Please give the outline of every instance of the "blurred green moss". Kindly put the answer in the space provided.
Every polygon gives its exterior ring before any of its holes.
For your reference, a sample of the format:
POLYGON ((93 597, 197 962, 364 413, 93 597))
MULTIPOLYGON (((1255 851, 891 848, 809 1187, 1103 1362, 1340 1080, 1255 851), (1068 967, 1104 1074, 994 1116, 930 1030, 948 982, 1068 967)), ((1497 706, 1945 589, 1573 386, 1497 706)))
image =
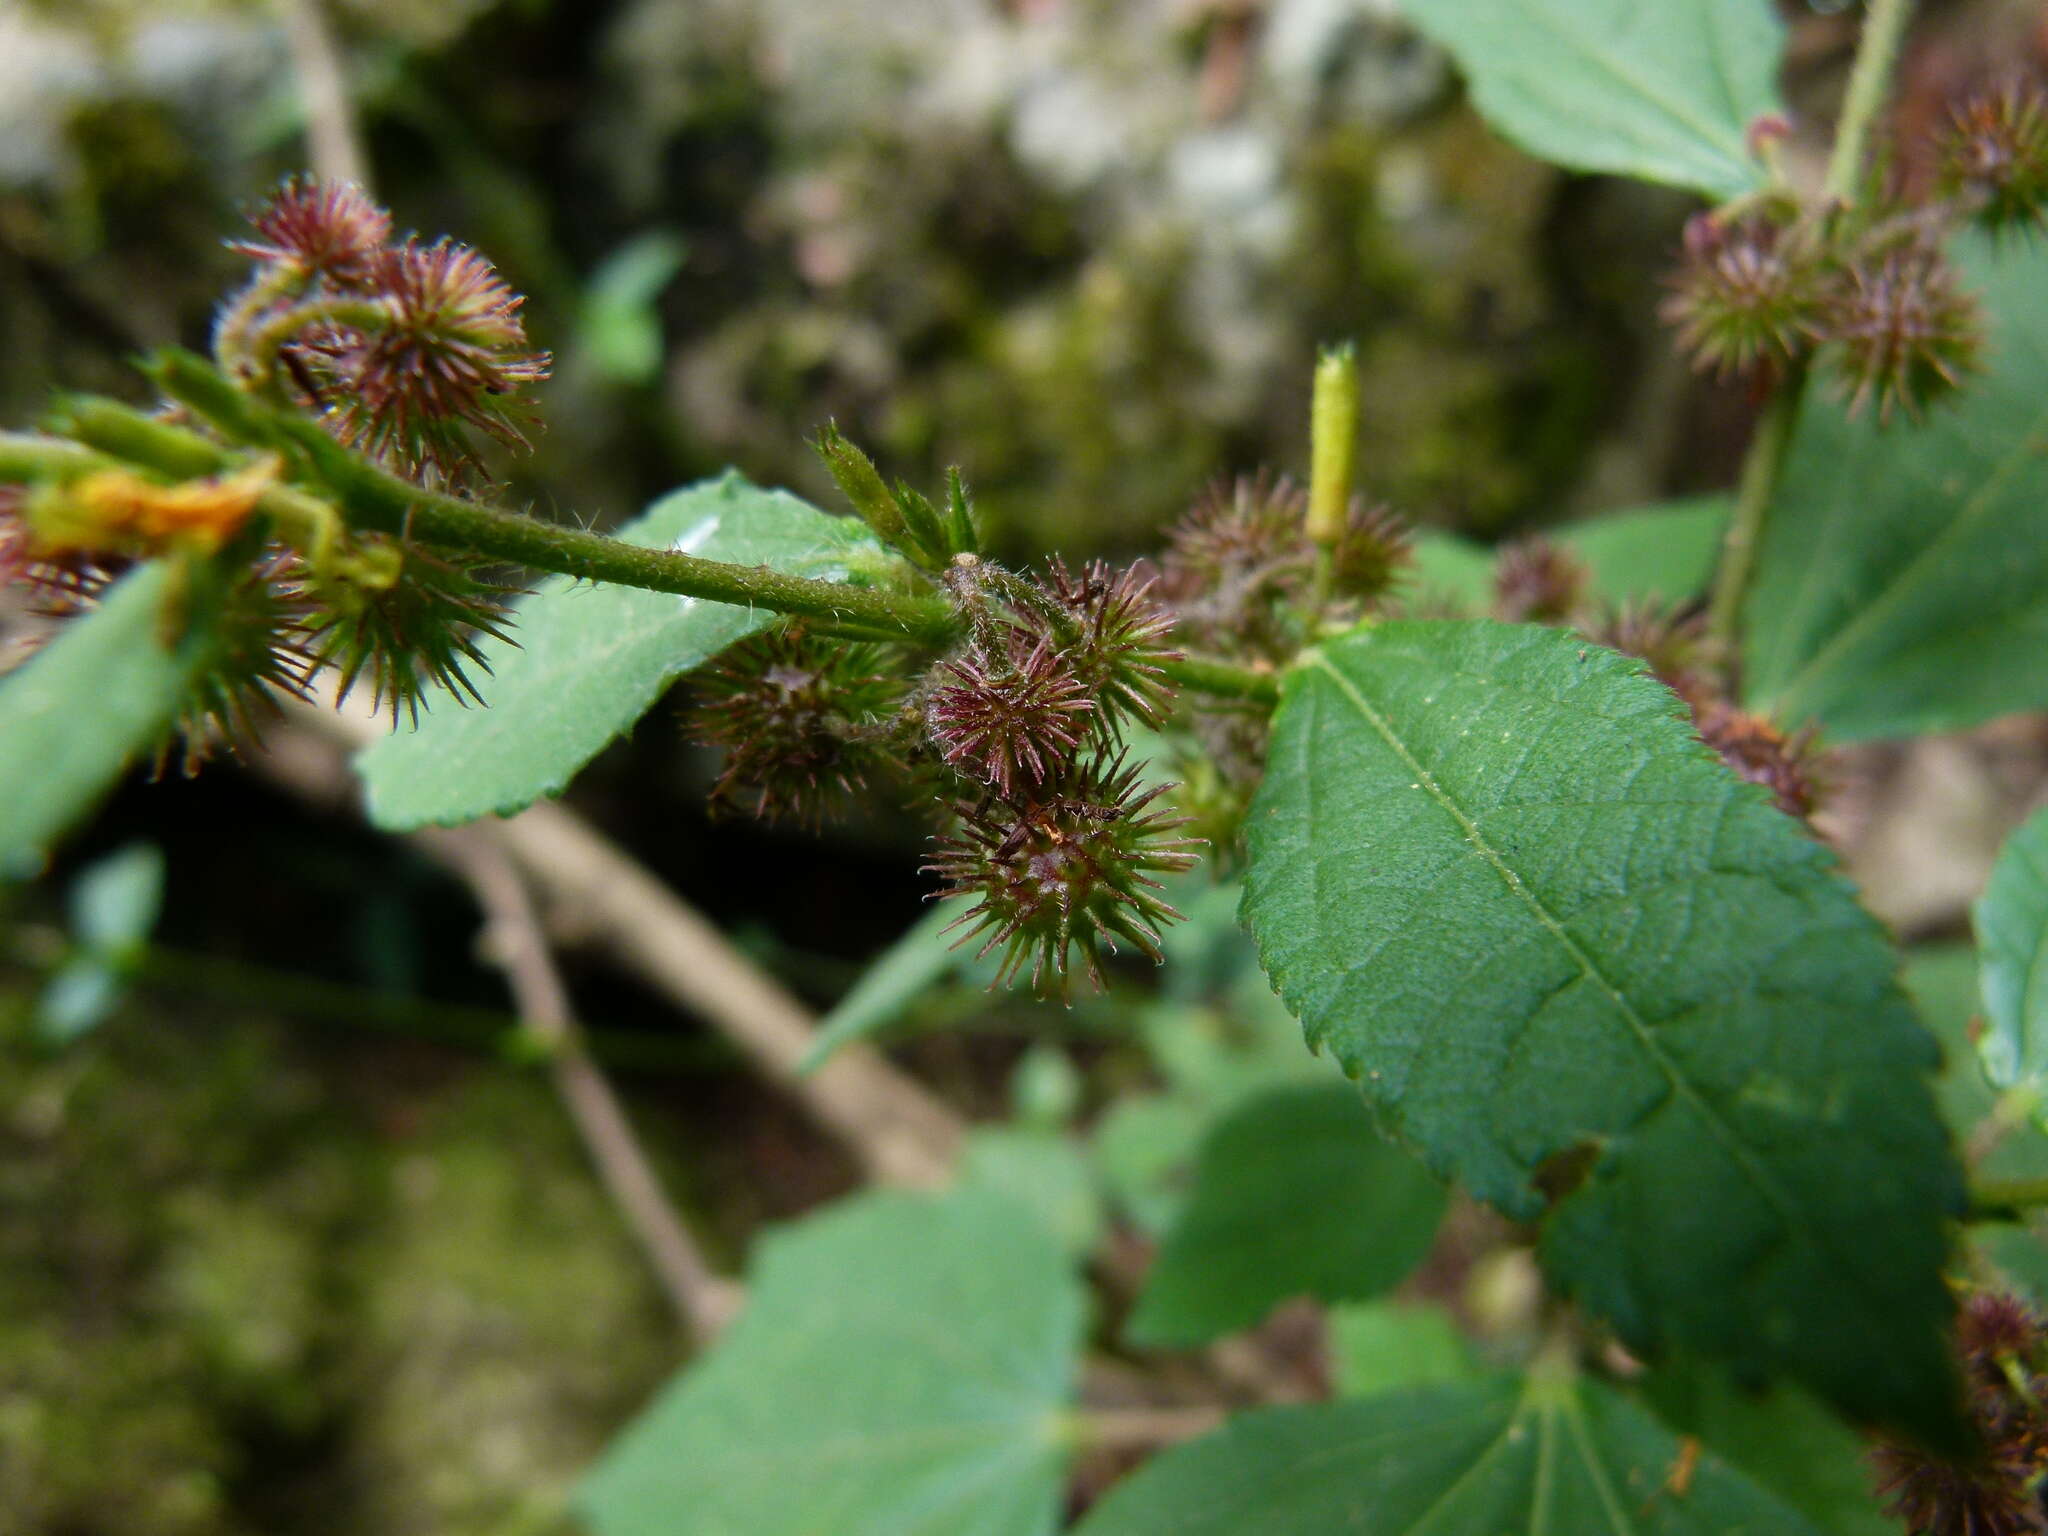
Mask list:
POLYGON ((265 1531, 531 1533, 555 1527, 568 1481, 677 1359, 674 1330, 545 1084, 492 1069, 446 1069, 354 1085, 331 1061, 314 1071, 259 1021, 158 1016, 134 1003, 83 1045, 54 1057, 35 1046, 25 987, 0 992, 0 1489, 0 1532, 196 1536, 265 1531))

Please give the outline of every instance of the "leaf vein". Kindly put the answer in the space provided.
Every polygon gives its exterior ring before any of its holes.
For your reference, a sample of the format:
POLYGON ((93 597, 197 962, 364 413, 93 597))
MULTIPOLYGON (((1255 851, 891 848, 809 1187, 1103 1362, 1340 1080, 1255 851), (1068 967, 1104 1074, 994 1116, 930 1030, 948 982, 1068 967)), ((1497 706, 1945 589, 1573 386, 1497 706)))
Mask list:
POLYGON ((1634 1528, 1609 1478, 1606 1467, 1597 1454, 1586 1425, 1582 1406, 1575 1395, 1564 1402, 1562 1411, 1589 1476, 1600 1499, 1612 1530, 1618 1536, 1633 1536, 1634 1528))
POLYGON ((1633 1003, 1602 971, 1587 952, 1487 840, 1482 831, 1358 689, 1320 650, 1303 659, 1325 674, 1445 811, 1458 823, 1468 842, 1491 866, 1509 890, 1606 996, 1656 1067, 1668 1078, 1676 1095, 1692 1104, 1726 1153, 1789 1229, 1798 1229, 1798 1206, 1736 1134, 1717 1106, 1705 1098, 1677 1066, 1633 1003))
POLYGON ((1838 653, 1850 647, 1890 607, 1923 582, 1947 545, 1995 508, 1999 495, 2030 459, 2038 457, 2037 441, 2048 428, 2048 406, 2044 406, 2024 433, 1998 458, 1953 518, 1891 577, 1860 610, 1840 625, 1779 688, 1780 706, 1795 709, 1790 703, 1833 663, 1838 653))

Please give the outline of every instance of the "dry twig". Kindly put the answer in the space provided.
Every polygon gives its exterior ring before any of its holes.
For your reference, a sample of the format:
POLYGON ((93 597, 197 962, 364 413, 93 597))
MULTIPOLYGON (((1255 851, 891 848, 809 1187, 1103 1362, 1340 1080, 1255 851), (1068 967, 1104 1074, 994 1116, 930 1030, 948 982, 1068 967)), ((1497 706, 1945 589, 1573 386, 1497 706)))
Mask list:
POLYGON ((737 1311, 741 1287, 714 1274, 668 1200, 612 1088, 590 1056, 523 878, 499 845, 473 828, 422 832, 419 842, 464 878, 488 918, 487 940, 491 956, 505 970, 522 1023, 544 1046, 555 1085, 587 1147, 603 1183, 638 1240, 674 1308, 697 1344, 708 1344, 737 1311))
POLYGON ((280 0, 285 30, 305 114, 309 154, 314 173, 327 182, 350 182, 368 189, 368 170, 338 48, 320 0, 280 0))
MULTIPOLYGON (((719 1030, 770 1080, 800 1100, 820 1123, 839 1136, 878 1183, 937 1188, 949 1179, 964 1127, 958 1117, 934 1095, 871 1048, 848 1046, 812 1075, 799 1070, 817 1034, 807 1009, 730 945, 715 928, 613 844, 560 805, 539 804, 514 817, 475 824, 479 834, 494 839, 526 875, 551 916, 564 916, 652 987, 719 1030)), ((264 768, 327 803, 356 804, 355 784, 331 746, 358 747, 381 733, 379 721, 361 714, 306 707, 293 716, 331 745, 324 754, 301 733, 280 733, 264 768)))

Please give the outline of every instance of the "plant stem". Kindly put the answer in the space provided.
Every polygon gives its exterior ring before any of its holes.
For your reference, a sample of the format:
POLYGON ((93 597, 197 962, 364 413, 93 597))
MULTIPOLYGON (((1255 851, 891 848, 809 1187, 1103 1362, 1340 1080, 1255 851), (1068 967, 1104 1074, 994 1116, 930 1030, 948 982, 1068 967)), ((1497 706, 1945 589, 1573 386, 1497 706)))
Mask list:
POLYGON ((765 566, 745 567, 661 549, 651 549, 577 529, 562 527, 440 493, 426 492, 373 469, 340 497, 354 525, 552 572, 807 617, 939 643, 951 638, 954 622, 951 605, 941 599, 899 595, 837 582, 790 576, 765 566))
POLYGON ((1066 1419, 1070 1442, 1082 1450, 1148 1449, 1198 1438, 1220 1428, 1227 1419, 1227 1410, 1219 1405, 1193 1405, 1189 1406, 1078 1410, 1066 1419))
POLYGON ((1160 662, 1160 668, 1167 678, 1185 688, 1214 696, 1240 699, 1268 705, 1276 703, 1279 697, 1278 677, 1273 673, 1257 671, 1205 657, 1185 656, 1160 662))
POLYGON ((261 269, 218 316, 213 333, 213 349, 223 366, 234 372, 242 372, 247 364, 246 337, 263 313, 277 303, 298 297, 310 283, 310 274, 296 263, 280 263, 261 269))
MULTIPOLYGON (((135 959, 135 984, 151 991, 202 997, 216 1004, 246 1005, 272 1015, 505 1057, 521 1026, 511 1013, 346 985, 300 973, 267 968, 233 958, 153 945, 145 947, 135 959)), ((707 1074, 733 1071, 737 1054, 716 1037, 699 1043, 663 1035, 616 1032, 590 1034, 590 1049, 601 1061, 620 1070, 653 1074, 707 1074)), ((64 952, 62 936, 51 933, 55 948, 41 947, 26 929, 0 927, 0 963, 46 973, 64 952)))
POLYGON ((2042 1107, 2041 1090, 2032 1083, 2023 1083, 2000 1092, 1990 1112, 1971 1132, 1964 1145, 1966 1165, 1975 1166, 1987 1158, 2008 1135, 2032 1122, 2042 1107))
POLYGON ((305 116, 311 161, 317 175, 330 182, 353 182, 368 188, 369 182, 361 137, 347 89, 346 74, 337 44, 318 0, 286 0, 283 7, 286 33, 305 116))
MULTIPOLYGON (((956 619, 943 599, 896 595, 650 549, 427 491, 361 464, 337 448, 352 467, 336 490, 355 523, 551 571, 814 617, 865 637, 905 635, 937 644, 951 637, 956 619)), ((109 452, 182 479, 231 467, 232 455, 193 433, 148 418, 120 419, 125 409, 104 401, 79 401, 72 413, 109 452)), ((0 483, 70 479, 93 470, 114 467, 118 460, 73 443, 32 434, 0 432, 0 483)), ((1191 691, 1271 705, 1280 696, 1277 676, 1206 657, 1182 657, 1160 663, 1168 678, 1191 691)), ((266 491, 262 505, 304 521, 306 494, 287 486, 266 491)))
POLYGON ((1711 596, 1708 624, 1711 636, 1731 646, 1740 634, 1741 614, 1768 510, 1775 496, 1801 414, 1806 384, 1806 366, 1794 363, 1764 409, 1742 464, 1735 510, 1725 537, 1711 596))
POLYGON ((1900 48, 1912 11, 1912 0, 1870 0, 1824 181, 1823 194, 1828 201, 1844 205, 1853 204, 1871 129, 1886 105, 1900 48))
MULTIPOLYGON (((771 1083, 789 1092, 850 1149, 871 1179, 901 1186, 933 1189, 950 1181, 965 1128, 947 1105, 869 1046, 851 1042, 813 1074, 803 1069, 818 1039, 815 1021, 806 1009, 734 947, 714 925, 564 807, 542 802, 509 819, 475 824, 509 853, 551 910, 575 914, 579 931, 666 998, 719 1031, 771 1083)), ((360 810, 361 796, 344 757, 386 734, 382 723, 356 710, 338 711, 328 685, 319 704, 288 706, 309 733, 337 750, 273 754, 259 761, 266 774, 317 804, 339 811, 360 810)))
MULTIPOLYGON (((1731 645, 1739 638, 1743 605, 1768 514, 1779 485, 1801 411, 1808 378, 1804 363, 1792 365, 1762 414, 1742 467, 1735 514, 1727 533, 1711 596, 1708 625, 1712 636, 1731 645)), ((1853 204, 1871 132, 1889 97, 1892 78, 1912 9, 1912 0, 1870 0, 1824 183, 1823 194, 1828 203, 1845 207, 1853 204)))
MULTIPOLYGON (((763 566, 748 567, 643 546, 539 520, 415 485, 378 468, 332 441, 315 423, 261 406, 192 354, 168 351, 157 356, 151 375, 172 395, 235 440, 288 451, 311 469, 341 506, 351 525, 541 570, 848 624, 938 644, 950 639, 956 625, 952 605, 942 598, 898 594, 788 575, 763 566)), ((9 465, 0 444, 0 475, 9 465)))
POLYGON ((35 434, 0 431, 0 484, 23 484, 45 481, 63 482, 94 471, 120 467, 118 461, 76 444, 35 434))
POLYGON ((394 317, 392 308, 376 300, 327 297, 301 301, 279 311, 236 338, 247 374, 256 387, 264 387, 274 377, 278 355, 286 344, 305 329, 325 323, 362 331, 382 331, 389 328, 394 317))
POLYGON ((1969 1218, 1976 1221, 2009 1219, 2031 1208, 2048 1205, 2048 1177, 2023 1178, 1980 1181, 1971 1187, 1969 1195, 1969 1218))

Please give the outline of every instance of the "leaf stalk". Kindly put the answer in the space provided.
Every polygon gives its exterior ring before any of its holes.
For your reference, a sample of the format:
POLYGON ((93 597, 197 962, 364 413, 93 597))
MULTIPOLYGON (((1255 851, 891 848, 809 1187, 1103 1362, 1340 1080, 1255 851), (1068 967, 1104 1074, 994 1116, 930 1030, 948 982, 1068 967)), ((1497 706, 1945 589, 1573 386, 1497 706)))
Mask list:
POLYGON ((1912 14, 1912 0, 1870 0, 1822 190, 1827 201, 1847 206, 1853 203, 1872 127, 1886 105, 1903 38, 1912 14))
MULTIPOLYGON (((1762 415, 1742 466, 1735 514, 1727 533, 1710 600, 1709 633, 1730 645, 1739 640, 1743 606, 1770 509, 1789 456, 1808 383, 1808 369, 1800 363, 1788 369, 1762 415)), ((1830 204, 1845 207, 1853 205, 1871 133, 1888 100, 1901 44, 1912 13, 1912 0, 1871 0, 1859 43, 1823 187, 1823 196, 1830 204)))
POLYGON ((2048 1175, 2026 1178, 1984 1180, 1974 1183, 1970 1189, 1968 1219, 1977 1222, 2014 1220, 2030 1209, 2048 1205, 2048 1175))
MULTIPOLYGON (((195 355, 167 352, 152 370, 167 392, 228 435, 258 448, 286 451, 332 497, 351 525, 535 569, 806 617, 861 637, 903 637, 931 644, 950 643, 960 624, 953 604, 944 598, 886 592, 644 547, 421 488, 375 467, 327 438, 315 424, 263 407, 195 355)), ((83 399, 70 403, 69 416, 93 447, 37 434, 0 432, 0 483, 69 479, 124 462, 177 479, 229 469, 235 456, 207 438, 112 402, 83 399)), ((1268 705, 1279 699, 1277 676, 1211 658, 1185 657, 1160 663, 1169 679, 1192 691, 1268 705)), ((326 504, 293 486, 266 490, 261 507, 290 527, 313 523, 326 504)))

